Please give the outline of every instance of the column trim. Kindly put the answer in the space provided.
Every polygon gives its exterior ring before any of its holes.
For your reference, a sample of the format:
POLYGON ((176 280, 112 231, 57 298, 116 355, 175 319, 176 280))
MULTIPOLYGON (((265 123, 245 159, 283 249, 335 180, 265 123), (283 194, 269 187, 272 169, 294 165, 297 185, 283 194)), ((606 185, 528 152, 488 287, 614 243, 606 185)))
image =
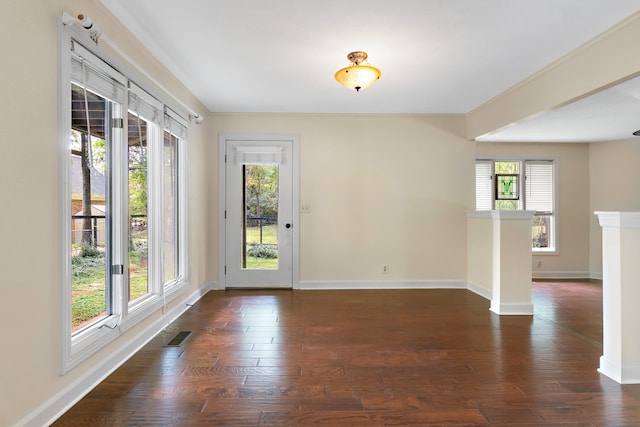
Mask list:
POLYGON ((601 227, 618 228, 640 228, 640 212, 601 211, 597 211, 593 213, 598 216, 599 223, 601 227))

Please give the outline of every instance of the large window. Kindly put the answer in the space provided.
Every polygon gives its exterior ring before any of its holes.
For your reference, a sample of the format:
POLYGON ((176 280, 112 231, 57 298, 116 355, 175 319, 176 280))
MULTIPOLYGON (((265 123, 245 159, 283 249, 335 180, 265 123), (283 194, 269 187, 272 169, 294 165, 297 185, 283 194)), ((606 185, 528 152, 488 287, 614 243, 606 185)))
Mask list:
POLYGON ((476 160, 476 210, 531 210, 535 212, 532 230, 532 249, 537 252, 554 252, 556 248, 556 225, 554 179, 555 171, 554 162, 550 160, 476 160))
POLYGON ((186 157, 186 139, 187 123, 181 114, 166 106, 157 96, 137 85, 98 54, 100 50, 81 37, 70 36, 65 45, 68 53, 61 55, 67 66, 61 66, 61 87, 65 102, 61 116, 61 149, 65 158, 61 168, 63 231, 64 334, 66 338, 63 370, 67 370, 96 350, 165 304, 169 294, 186 287, 186 224, 186 180, 183 162, 186 157))

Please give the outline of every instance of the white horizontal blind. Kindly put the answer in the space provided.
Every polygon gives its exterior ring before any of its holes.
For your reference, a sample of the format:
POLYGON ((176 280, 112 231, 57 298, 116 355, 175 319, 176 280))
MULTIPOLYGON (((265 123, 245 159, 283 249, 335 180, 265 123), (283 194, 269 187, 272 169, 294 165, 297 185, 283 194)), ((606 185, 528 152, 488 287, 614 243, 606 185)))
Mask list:
POLYGON ((187 137, 187 121, 178 114, 171 109, 165 106, 165 122, 164 127, 166 131, 184 141, 187 137))
POLYGON ((132 82, 129 82, 129 110, 146 121, 156 124, 162 123, 163 115, 163 104, 141 88, 132 82))
POLYGON ((127 79, 103 61, 74 41, 72 44, 71 61, 71 78, 72 82, 90 91, 119 104, 124 104, 125 90, 127 79))
POLYGON ((235 153, 234 160, 236 164, 282 164, 284 160, 283 155, 283 147, 277 146, 239 146, 235 148, 235 153))
POLYGON ((493 209, 493 189, 492 174, 493 162, 489 161, 477 161, 475 166, 476 168, 476 210, 489 210, 493 209))
POLYGON ((543 162, 526 162, 525 167, 525 202, 527 210, 534 210, 538 213, 543 213, 552 214, 554 209, 553 204, 554 197, 553 194, 553 163, 549 161, 543 162))

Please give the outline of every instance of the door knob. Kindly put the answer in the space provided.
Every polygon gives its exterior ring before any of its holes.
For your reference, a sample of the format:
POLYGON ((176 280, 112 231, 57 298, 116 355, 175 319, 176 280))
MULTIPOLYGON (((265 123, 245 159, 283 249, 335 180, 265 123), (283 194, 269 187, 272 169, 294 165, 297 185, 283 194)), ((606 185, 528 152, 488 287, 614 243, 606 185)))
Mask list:
POLYGON ((289 223, 288 223, 284 226, 288 229, 291 228, 292 225, 289 223))

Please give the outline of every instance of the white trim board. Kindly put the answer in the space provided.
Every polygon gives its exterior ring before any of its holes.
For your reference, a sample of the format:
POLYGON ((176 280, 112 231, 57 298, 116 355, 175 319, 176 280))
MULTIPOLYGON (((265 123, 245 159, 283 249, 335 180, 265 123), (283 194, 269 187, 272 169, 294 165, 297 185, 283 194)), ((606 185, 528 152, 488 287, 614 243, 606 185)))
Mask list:
POLYGON ((499 315, 534 315, 534 308, 533 304, 521 303, 504 303, 500 304, 492 301, 490 309, 493 312, 499 315))
POLYGON ((532 271, 532 280, 541 279, 597 279, 599 274, 600 280, 602 277, 602 273, 598 273, 585 271, 532 271))
POLYGON ((354 290, 377 289, 467 289, 467 282, 462 280, 408 280, 402 281, 300 281, 298 289, 301 290, 354 290))
POLYGON ((209 290, 219 291, 220 290, 225 290, 225 287, 221 284, 218 282, 211 281, 207 283, 207 285, 209 290))
POLYGON ((602 374, 621 384, 640 384, 640 366, 629 365, 631 366, 621 365, 618 361, 607 359, 604 355, 600 357, 600 365, 597 371, 602 374))
POLYGON ((489 290, 483 287, 476 283, 469 281, 467 284, 467 289, 472 292, 490 301, 492 298, 492 294, 493 294, 492 290, 489 290))

